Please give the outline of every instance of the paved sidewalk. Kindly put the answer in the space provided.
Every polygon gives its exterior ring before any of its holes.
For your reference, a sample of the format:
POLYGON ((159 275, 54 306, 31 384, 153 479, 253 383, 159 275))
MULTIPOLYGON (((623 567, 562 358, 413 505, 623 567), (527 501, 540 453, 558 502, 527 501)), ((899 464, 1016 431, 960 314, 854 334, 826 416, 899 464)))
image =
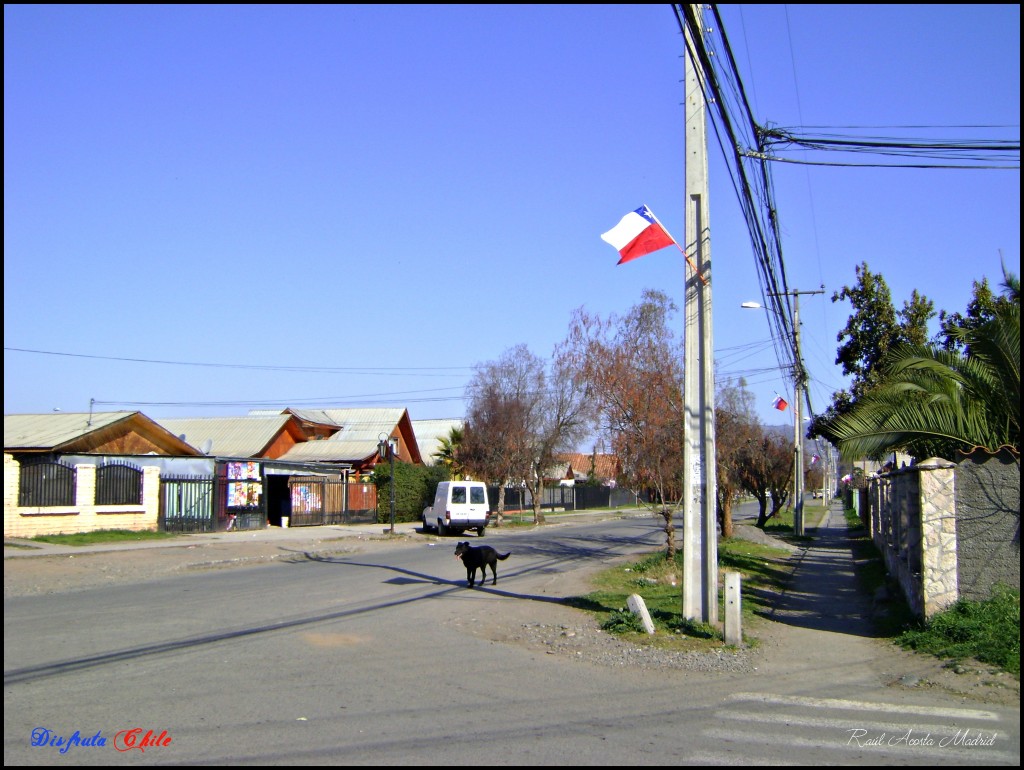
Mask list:
POLYGON ((871 620, 872 600, 858 583, 853 555, 841 500, 836 499, 816 526, 808 527, 808 533, 813 539, 803 551, 793 557, 798 560, 790 586, 778 596, 770 617, 774 620, 790 625, 856 636, 873 636, 871 620))
MULTIPOLYGON (((313 543, 345 538, 384 537, 390 530, 389 524, 367 524, 339 525, 285 528, 272 527, 256 530, 240 530, 225 532, 186 534, 175 537, 127 542, 107 543, 79 546, 57 545, 26 539, 4 538, 4 559, 10 558, 167 548, 189 547, 203 544, 231 542, 237 543, 280 542, 291 543, 306 542, 313 543)), ((418 523, 395 523, 395 535, 405 535, 415 533, 418 523)))

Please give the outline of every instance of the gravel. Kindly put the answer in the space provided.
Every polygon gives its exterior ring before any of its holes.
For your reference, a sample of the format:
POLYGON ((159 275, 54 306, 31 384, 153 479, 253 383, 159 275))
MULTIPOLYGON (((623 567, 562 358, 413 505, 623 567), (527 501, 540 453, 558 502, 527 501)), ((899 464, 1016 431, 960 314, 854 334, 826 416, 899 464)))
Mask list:
POLYGON ((582 618, 580 623, 524 623, 500 636, 496 641, 522 645, 535 650, 581 662, 615 668, 635 668, 662 671, 666 669, 708 672, 746 673, 756 669, 757 652, 749 648, 719 649, 708 651, 683 651, 666 649, 651 645, 640 645, 627 639, 600 629, 588 618, 582 618))

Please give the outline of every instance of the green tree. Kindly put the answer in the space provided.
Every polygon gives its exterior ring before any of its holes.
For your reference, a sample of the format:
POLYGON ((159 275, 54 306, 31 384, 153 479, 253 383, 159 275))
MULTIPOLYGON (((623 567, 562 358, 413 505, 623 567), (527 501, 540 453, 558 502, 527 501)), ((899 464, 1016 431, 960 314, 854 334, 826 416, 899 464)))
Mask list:
POLYGON ((837 337, 839 344, 836 361, 842 368, 843 374, 851 377, 850 389, 836 392, 825 412, 814 419, 808 432, 810 437, 821 437, 835 443, 835 437, 831 426, 837 419, 851 410, 855 404, 877 385, 881 376, 881 365, 895 346, 902 344, 923 345, 928 339, 928 323, 935 315, 933 303, 915 290, 898 312, 893 304, 890 289, 882 276, 871 271, 865 262, 855 268, 857 281, 851 286, 845 286, 831 297, 833 302, 848 300, 854 309, 844 328, 837 337))
POLYGON ((992 317, 962 326, 948 326, 946 331, 955 343, 950 346, 901 344, 892 349, 881 368, 880 384, 856 402, 846 414, 839 416, 831 426, 837 444, 844 455, 877 457, 892 451, 904 451, 921 460, 931 455, 957 461, 962 453, 981 446, 991 451, 1008 444, 1020 452, 1020 311, 1018 282, 1011 276, 1007 276, 1008 302, 993 303, 992 317))
POLYGON ((854 310, 845 327, 839 334, 836 363, 841 365, 844 374, 852 377, 851 395, 856 400, 877 383, 879 365, 886 357, 890 349, 900 343, 923 344, 927 339, 927 323, 935 314, 932 302, 915 290, 899 312, 895 310, 888 285, 882 276, 871 271, 865 262, 855 268, 857 282, 852 286, 845 286, 831 297, 833 302, 849 300, 854 310))
MULTIPOLYGON (((941 330, 936 342, 945 349, 962 351, 964 346, 960 339, 960 332, 965 329, 975 328, 995 318, 998 309, 1014 303, 1014 294, 1013 283, 1018 280, 1004 271, 1004 294, 1000 295, 995 294, 990 287, 987 278, 983 278, 981 282, 975 281, 972 287, 972 297, 967 306, 965 313, 949 313, 942 311, 939 315, 941 330)), ((1019 305, 1019 281, 1016 300, 1019 305)))
POLYGON ((466 470, 461 455, 462 446, 464 439, 464 430, 457 426, 451 428, 448 436, 440 439, 440 445, 437 451, 433 455, 438 466, 445 468, 449 479, 462 479, 466 470))

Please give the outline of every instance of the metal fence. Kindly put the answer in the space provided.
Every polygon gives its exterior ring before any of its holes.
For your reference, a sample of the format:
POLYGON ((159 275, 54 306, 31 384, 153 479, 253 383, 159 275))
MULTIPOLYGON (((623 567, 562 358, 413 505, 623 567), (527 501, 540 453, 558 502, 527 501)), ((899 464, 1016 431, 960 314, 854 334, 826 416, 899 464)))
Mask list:
POLYGON ((71 506, 76 504, 76 468, 62 463, 49 460, 45 461, 21 461, 18 506, 23 507, 71 506))
MULTIPOLYGON (((577 485, 573 486, 546 487, 542 489, 541 510, 550 510, 560 509, 569 511, 632 506, 637 504, 636 495, 629 490, 602 486, 577 485)), ((505 511, 533 510, 533 497, 528 489, 521 487, 505 487, 505 511)), ((496 510, 500 488, 496 486, 488 487, 488 496, 491 509, 496 510)))
POLYGON ((357 523, 372 523, 376 518, 376 487, 370 484, 347 483, 341 480, 318 477, 293 476, 289 478, 290 526, 315 526, 357 523))
POLYGON ((176 477, 161 477, 161 490, 158 526, 161 531, 190 533, 215 531, 214 506, 214 476, 178 476, 176 477))
POLYGON ((127 463, 113 463, 97 467, 96 472, 95 505, 141 505, 143 501, 143 472, 141 468, 127 463))

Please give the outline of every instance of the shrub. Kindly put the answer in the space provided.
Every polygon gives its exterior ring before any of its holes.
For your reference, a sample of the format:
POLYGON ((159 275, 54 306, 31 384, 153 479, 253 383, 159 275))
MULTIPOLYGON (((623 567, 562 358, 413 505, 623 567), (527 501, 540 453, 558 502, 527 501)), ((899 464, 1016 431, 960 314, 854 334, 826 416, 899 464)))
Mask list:
POLYGON ((937 614, 919 627, 904 632, 897 640, 904 647, 959 661, 970 658, 996 666, 1019 677, 1020 671, 1020 591, 999 587, 990 599, 983 601, 960 600, 947 610, 937 614))
MULTIPOLYGON (((447 478, 447 471, 441 467, 415 465, 396 461, 394 465, 395 473, 395 522, 414 522, 419 520, 424 507, 431 503, 438 483, 447 478)), ((391 467, 390 462, 383 462, 374 467, 373 480, 377 490, 377 522, 386 523, 390 521, 391 467)))

